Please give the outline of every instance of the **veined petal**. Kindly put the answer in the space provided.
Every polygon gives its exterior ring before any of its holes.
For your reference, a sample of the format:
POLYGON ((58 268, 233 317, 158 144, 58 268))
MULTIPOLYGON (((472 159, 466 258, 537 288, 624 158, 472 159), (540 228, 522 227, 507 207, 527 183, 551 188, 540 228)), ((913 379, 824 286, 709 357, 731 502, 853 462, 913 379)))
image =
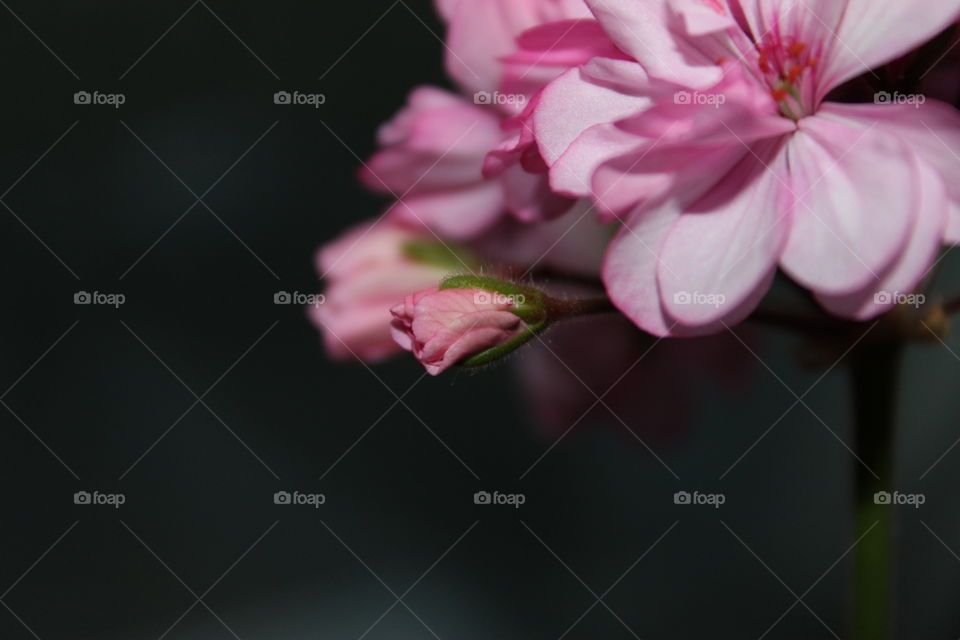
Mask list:
POLYGON ((881 314, 900 302, 903 296, 912 295, 930 271, 941 245, 947 218, 948 201, 945 187, 938 173, 924 161, 913 157, 920 201, 917 205, 917 217, 908 243, 899 259, 890 269, 861 290, 846 296, 817 295, 819 302, 833 314, 860 321, 868 320, 881 314))
POLYGON ((924 0, 912 2, 897 0, 828 0, 844 6, 844 14, 839 27, 832 37, 836 43, 825 70, 823 93, 845 82, 899 57, 926 42, 960 18, 960 0, 924 0))
POLYGON ((723 71, 716 65, 716 55, 709 55, 686 34, 682 19, 672 9, 670 0, 586 0, 587 4, 618 47, 643 65, 651 76, 687 87, 700 88, 711 86, 720 80, 723 71))
POLYGON ((788 146, 791 186, 797 199, 792 230, 781 263, 788 274, 808 289, 827 295, 846 295, 862 289, 887 270, 899 257, 910 235, 917 196, 909 150, 895 137, 876 127, 867 127, 821 114, 803 119, 788 146))
POLYGON ((723 332, 727 326, 741 322, 752 313, 771 285, 773 276, 757 285, 756 289, 737 307, 731 305, 722 321, 697 327, 685 326, 667 314, 663 307, 657 277, 658 256, 665 238, 680 214, 679 210, 670 204, 657 210, 633 217, 625 224, 608 248, 602 275, 609 296, 618 309, 644 331, 662 337, 693 337, 723 332))
MULTIPOLYGON (((566 72, 544 89, 532 117, 532 123, 543 159, 551 168, 565 155, 574 141, 594 125, 604 123, 611 128, 607 133, 632 147, 637 142, 633 136, 612 130, 612 123, 642 111, 651 104, 649 98, 625 94, 593 81, 588 75, 590 64, 588 68, 574 69, 566 72)), ((589 194, 590 177, 595 166, 609 157, 603 153, 613 140, 606 140, 586 146, 586 156, 572 155, 565 158, 565 166, 550 173, 553 188, 565 194, 581 197, 589 194), (604 155, 599 162, 587 157, 598 154, 604 155)), ((629 68, 629 73, 637 73, 639 65, 628 62, 621 62, 616 66, 629 68)))
POLYGON ((657 336, 669 336, 679 324, 666 317, 661 306, 659 289, 657 281, 657 267, 659 250, 670 229, 681 213, 673 207, 663 207, 658 210, 626 223, 611 243, 607 251, 602 275, 609 295, 614 304, 641 329, 657 336))
POLYGON ((755 144, 750 153, 705 196, 688 208, 673 225, 661 248, 658 273, 662 304, 670 315, 686 326, 705 326, 722 321, 734 310, 740 309, 748 300, 756 300, 757 289, 772 279, 789 232, 793 196, 786 186, 787 162, 783 139, 755 144))
POLYGON ((869 104, 847 104, 825 103, 820 112, 861 122, 869 126, 877 125, 887 132, 897 136, 915 153, 938 173, 945 185, 949 201, 948 221, 944 241, 951 244, 960 244, 960 111, 949 105, 935 100, 928 100, 920 104, 879 105, 869 104))

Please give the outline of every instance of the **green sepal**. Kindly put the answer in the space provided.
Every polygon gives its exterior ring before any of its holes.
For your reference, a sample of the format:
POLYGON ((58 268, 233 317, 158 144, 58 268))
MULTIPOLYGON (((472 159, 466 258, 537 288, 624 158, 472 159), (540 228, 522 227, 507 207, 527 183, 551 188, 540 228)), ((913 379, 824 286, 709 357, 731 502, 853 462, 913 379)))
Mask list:
POLYGON ((543 322, 538 325, 529 327, 523 332, 503 344, 470 357, 460 362, 459 366, 466 368, 476 368, 488 365, 498 361, 507 356, 531 340, 546 327, 546 322, 543 322))
POLYGON ((491 292, 509 297, 514 301, 513 307, 510 311, 530 325, 538 330, 546 324, 548 317, 547 298, 544 293, 535 288, 529 287, 487 276, 471 275, 459 275, 445 279, 439 286, 439 290, 462 289, 471 289, 491 292), (521 305, 516 302, 522 300, 521 305))

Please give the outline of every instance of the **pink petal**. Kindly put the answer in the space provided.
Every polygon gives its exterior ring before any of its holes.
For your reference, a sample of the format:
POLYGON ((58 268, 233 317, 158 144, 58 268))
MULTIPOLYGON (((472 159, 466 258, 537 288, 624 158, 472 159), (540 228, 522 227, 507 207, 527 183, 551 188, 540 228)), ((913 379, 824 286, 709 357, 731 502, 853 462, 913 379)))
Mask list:
MULTIPOLYGON (((553 166, 581 134, 596 124, 614 122, 642 111, 652 103, 648 98, 635 95, 624 94, 614 88, 595 82, 589 74, 596 66, 589 64, 587 68, 570 70, 546 87, 541 95, 533 115, 532 124, 543 159, 549 166, 553 166)), ((580 163, 578 158, 566 158, 571 166, 565 167, 563 172, 572 174, 573 179, 561 179, 553 178, 556 189, 569 195, 586 195, 589 191, 589 179, 594 162, 580 163)), ((643 73, 637 64, 612 60, 606 68, 615 67, 627 74, 643 73)), ((627 83, 637 79, 632 75, 627 77, 627 83)), ((636 144, 631 139, 625 138, 628 144, 636 144)), ((598 145, 591 143, 590 148, 596 149, 598 145)))
POLYGON ((792 230, 780 264, 792 277, 808 289, 827 295, 846 295, 864 288, 898 259, 910 235, 917 196, 909 150, 896 138, 877 127, 869 128, 825 114, 802 119, 788 146, 792 190, 797 199, 792 230))
POLYGON ((586 0, 589 7, 618 47, 643 65, 651 76, 684 86, 702 88, 716 84, 722 76, 722 71, 716 64, 716 58, 688 37, 680 19, 672 12, 670 0, 586 0))
POLYGON ((687 209, 673 225, 661 248, 658 272, 662 302, 669 314, 687 326, 705 326, 724 320, 732 310, 738 310, 749 300, 755 300, 758 287, 771 281, 790 228, 792 196, 785 186, 787 167, 783 141, 772 141, 755 145, 751 152, 703 198, 687 209))
POLYGON ((499 89, 502 81, 502 59, 516 50, 516 38, 523 32, 538 25, 558 20, 584 18, 591 17, 582 0, 465 0, 458 3, 452 14, 447 39, 446 67, 450 74, 469 95, 479 91, 493 92, 499 89))
POLYGON ((728 314, 723 321, 701 327, 686 327, 666 314, 661 304, 661 298, 657 280, 657 254, 665 237, 680 213, 673 208, 663 207, 662 209, 639 216, 621 229, 608 250, 604 266, 603 277, 609 296, 618 309, 642 329, 656 336, 691 337, 722 332, 729 326, 739 323, 753 312, 771 285, 773 276, 758 285, 753 293, 737 308, 728 309, 728 314))
POLYGON ((831 36, 836 43, 824 75, 824 92, 899 57, 920 46, 960 18, 960 0, 922 0, 914 3, 901 0, 828 0, 844 6, 844 14, 838 30, 831 36))
POLYGON ((518 51, 504 59, 504 78, 501 90, 508 94, 531 96, 566 70, 585 64, 595 57, 618 58, 624 57, 595 20, 563 20, 535 27, 523 33, 517 41, 518 51))
POLYGON ((444 237, 460 240, 472 238, 492 226, 504 211, 504 196, 502 186, 497 182, 479 182, 470 186, 449 190, 428 191, 409 196, 391 206, 389 213, 390 219, 406 224, 430 228, 436 233, 444 237))
POLYGON ((885 131, 897 136, 917 155, 936 170, 945 184, 949 200, 949 214, 945 242, 960 245, 960 112, 952 106, 933 100, 927 100, 923 104, 915 105, 904 104, 894 105, 848 104, 824 103, 821 112, 862 122, 868 125, 876 124, 885 131))
POLYGON ((943 183, 937 172, 923 161, 915 157, 916 180, 919 185, 920 201, 917 205, 917 217, 908 244, 900 258, 888 271, 860 291, 850 295, 833 297, 821 295, 817 298, 825 308, 836 315, 860 321, 868 320, 889 310, 897 300, 897 296, 914 293, 921 282, 929 273, 940 249, 947 218, 947 194, 943 183))
POLYGON ((658 252, 672 225, 679 218, 680 212, 670 207, 662 207, 624 225, 608 249, 603 269, 603 278, 609 297, 622 312, 643 330, 658 336, 671 335, 678 324, 664 315, 661 305, 657 277, 658 252))

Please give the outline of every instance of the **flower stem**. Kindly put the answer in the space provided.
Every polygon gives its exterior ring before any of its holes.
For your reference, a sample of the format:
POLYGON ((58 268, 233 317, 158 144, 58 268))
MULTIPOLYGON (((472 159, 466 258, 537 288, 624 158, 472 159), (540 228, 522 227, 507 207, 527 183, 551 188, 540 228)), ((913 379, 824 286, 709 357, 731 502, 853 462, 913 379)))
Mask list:
POLYGON ((552 298, 548 299, 547 304, 550 317, 555 320, 572 317, 602 313, 606 313, 617 312, 617 309, 609 299, 605 298, 575 299, 562 299, 552 298))
POLYGON ((893 453, 896 434, 896 402, 902 346, 897 340, 864 345, 852 354, 852 373, 856 430, 855 450, 862 463, 857 463, 855 482, 855 539, 860 540, 854 551, 853 603, 851 620, 853 640, 888 640, 892 639, 893 581, 893 543, 895 535, 894 507, 886 504, 877 504, 874 497, 877 492, 889 490, 893 477, 893 453))

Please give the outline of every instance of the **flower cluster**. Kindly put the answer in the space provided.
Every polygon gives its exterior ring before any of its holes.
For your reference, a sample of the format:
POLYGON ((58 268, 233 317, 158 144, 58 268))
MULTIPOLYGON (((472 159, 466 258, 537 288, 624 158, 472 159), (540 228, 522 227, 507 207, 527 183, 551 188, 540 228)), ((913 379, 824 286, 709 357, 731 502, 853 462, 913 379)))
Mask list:
POLYGON ((487 363, 529 340, 553 321, 588 310, 617 310, 642 330, 659 338, 715 334, 754 315, 778 275, 808 290, 824 311, 846 321, 870 320, 898 306, 900 298, 885 292, 917 293, 945 244, 960 243, 960 112, 932 96, 956 96, 951 76, 932 64, 945 59, 960 12, 960 0, 804 0, 436 0, 447 29, 446 68, 458 91, 423 86, 413 91, 405 108, 378 132, 381 149, 361 169, 363 184, 394 199, 382 217, 350 232, 321 251, 320 270, 328 280, 327 303, 314 313, 333 355, 371 360, 409 349, 434 375, 456 364, 487 363), (551 282, 592 280, 582 301, 547 296, 535 282, 547 273, 551 282), (923 95, 924 79, 939 82, 923 95))

